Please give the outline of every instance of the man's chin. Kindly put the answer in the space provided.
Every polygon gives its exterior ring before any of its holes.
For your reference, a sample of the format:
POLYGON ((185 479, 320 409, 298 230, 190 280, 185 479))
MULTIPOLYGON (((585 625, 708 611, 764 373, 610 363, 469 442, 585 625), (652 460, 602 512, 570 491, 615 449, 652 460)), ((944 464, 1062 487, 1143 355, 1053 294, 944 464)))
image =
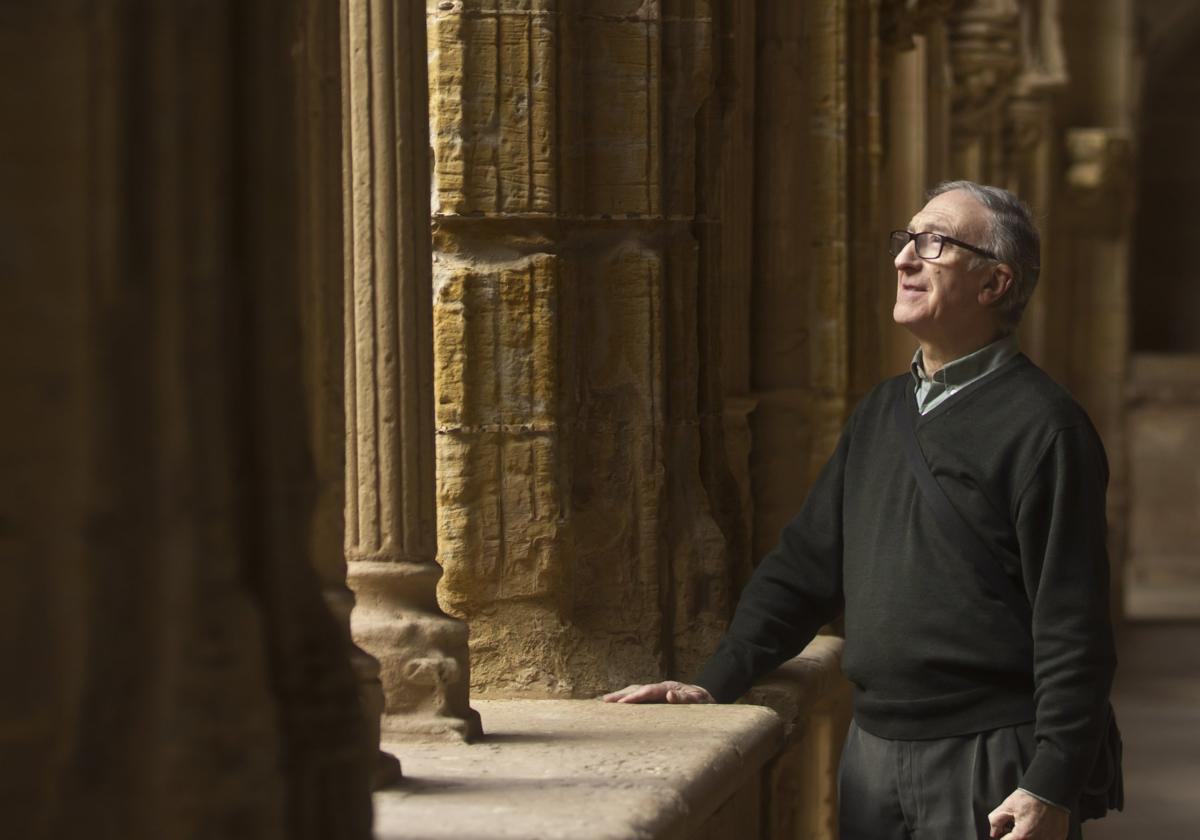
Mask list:
POLYGON ((896 324, 910 330, 920 325, 924 319, 921 313, 914 312, 911 307, 899 302, 893 307, 893 319, 896 324))

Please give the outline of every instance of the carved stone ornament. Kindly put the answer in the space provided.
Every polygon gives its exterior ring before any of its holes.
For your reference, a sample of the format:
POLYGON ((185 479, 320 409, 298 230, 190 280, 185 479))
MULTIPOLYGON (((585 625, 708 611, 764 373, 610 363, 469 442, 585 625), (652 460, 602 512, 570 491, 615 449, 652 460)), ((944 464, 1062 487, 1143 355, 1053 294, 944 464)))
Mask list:
POLYGON ((952 115, 957 124, 968 127, 981 123, 983 118, 1002 106, 1012 92, 1014 81, 1021 68, 1020 33, 1020 9, 1017 0, 967 0, 959 3, 949 19, 947 28, 954 83, 952 98, 952 115))

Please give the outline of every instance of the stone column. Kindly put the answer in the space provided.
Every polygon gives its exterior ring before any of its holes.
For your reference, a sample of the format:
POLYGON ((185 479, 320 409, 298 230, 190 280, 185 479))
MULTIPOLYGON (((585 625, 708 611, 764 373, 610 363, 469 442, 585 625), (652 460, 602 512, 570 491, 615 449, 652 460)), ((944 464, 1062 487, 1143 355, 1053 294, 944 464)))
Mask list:
POLYGON ((355 599, 348 585, 345 552, 345 459, 346 451, 343 221, 341 55, 341 24, 339 7, 320 0, 307 0, 296 54, 301 74, 297 112, 301 125, 298 147, 303 189, 298 208, 302 228, 299 266, 303 282, 304 369, 311 422, 309 433, 316 471, 317 499, 309 540, 325 600, 348 640, 347 654, 358 680, 366 725, 367 750, 376 757, 372 765, 373 787, 383 787, 399 779, 399 761, 378 749, 383 699, 378 678, 378 662, 350 640, 350 618, 355 599))
POLYGON ((373 663, 359 657, 360 674, 381 686, 388 731, 402 737, 474 737, 481 733, 479 717, 469 706, 469 667, 466 624, 443 614, 435 596, 439 576, 434 498, 432 352, 427 111, 424 12, 415 4, 370 0, 343 0, 343 18, 346 268, 346 552, 349 584, 358 601, 351 618, 354 639, 378 661, 378 676, 373 663))
MULTIPOLYGON (((1068 78, 1061 40, 1058 0, 1025 0, 1021 6, 1020 49, 1022 68, 1006 113, 1006 147, 1008 186, 1030 205, 1038 219, 1049 219, 1055 215, 1053 204, 1060 175, 1056 104, 1058 95, 1066 89, 1068 78)), ((1066 332, 1059 327, 1063 316, 1063 285, 1052 280, 1048 283, 1040 284, 1022 320, 1020 335, 1023 350, 1052 373, 1062 375, 1063 371, 1054 363, 1065 357, 1064 344, 1066 332)), ((1041 264, 1046 267, 1053 261, 1054 231, 1050 225, 1042 225, 1041 264)))
POLYGON ((894 302, 891 259, 888 254, 886 232, 894 228, 882 210, 886 199, 882 192, 883 127, 881 10, 878 3, 849 4, 847 39, 847 184, 847 317, 848 341, 847 378, 848 406, 853 405, 880 380, 880 361, 887 343, 877 326, 879 309, 890 309, 894 302))
POLYGON ((15 278, 0 314, 6 400, 0 510, 4 510, 0 597, 0 810, 5 837, 116 840, 217 837, 233 840, 365 840, 371 835, 371 803, 362 711, 347 658, 348 634, 332 620, 315 575, 331 536, 318 495, 330 476, 312 448, 329 418, 308 374, 306 236, 328 228, 311 213, 304 152, 323 145, 299 110, 314 58, 297 36, 312 22, 324 42, 330 22, 313 21, 317 0, 182 3, 52 2, 9 5, 0 16, 0 51, 23 67, 19 83, 0 86, 0 109, 12 123, 0 138, 0 158, 6 165, 0 217, 14 247, 6 258, 15 278))
MULTIPOLYGON (((884 151, 878 204, 882 223, 873 245, 881 270, 874 283, 864 278, 859 280, 878 294, 877 311, 878 353, 875 383, 906 369, 917 343, 909 332, 896 324, 892 317, 895 299, 895 271, 886 249, 886 233, 905 224, 922 205, 924 193, 938 182, 947 168, 946 158, 948 111, 946 105, 943 21, 955 0, 886 0, 880 11, 880 56, 883 93, 881 134, 884 151)), ((860 361, 855 368, 862 377, 860 361)))
POLYGON ((1130 376, 1130 233, 1134 194, 1134 165, 1131 140, 1123 126, 1072 127, 1066 131, 1065 177, 1058 187, 1058 244, 1048 278, 1066 288, 1060 293, 1062 321, 1070 320, 1071 328, 1057 365, 1064 371, 1064 382, 1088 412, 1107 449, 1110 471, 1108 498, 1109 548, 1115 610, 1118 614, 1129 511, 1129 498, 1126 389, 1130 376))
POLYGON ((848 316, 849 312, 848 205, 848 16, 847 3, 810 0, 802 3, 772 3, 759 6, 756 124, 755 215, 756 285, 753 312, 753 385, 758 404, 752 418, 754 445, 752 456, 755 524, 753 556, 760 557, 776 543, 781 528, 795 515, 818 471, 833 450, 846 414, 849 379, 848 316))
POLYGON ((752 396, 752 297, 754 281, 754 141, 756 65, 755 6, 754 0, 729 0, 718 5, 722 16, 719 28, 717 91, 711 110, 719 123, 708 136, 717 138, 717 148, 709 155, 704 193, 709 197, 702 247, 708 245, 704 266, 711 274, 706 286, 708 305, 703 321, 708 325, 706 345, 718 375, 703 377, 716 391, 708 394, 702 423, 719 428, 724 444, 724 457, 709 457, 710 472, 723 471, 729 478, 714 476, 706 483, 726 491, 713 493, 729 547, 730 575, 736 592, 740 590, 752 572, 753 499, 750 474, 751 433, 749 421, 758 401, 752 396))

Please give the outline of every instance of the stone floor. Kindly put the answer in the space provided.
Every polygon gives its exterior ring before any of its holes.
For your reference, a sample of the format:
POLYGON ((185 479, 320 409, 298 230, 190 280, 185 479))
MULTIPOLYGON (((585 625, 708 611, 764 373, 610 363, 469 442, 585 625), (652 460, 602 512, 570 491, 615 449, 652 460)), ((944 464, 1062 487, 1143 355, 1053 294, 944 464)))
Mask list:
POLYGON ((1141 623, 1125 625, 1121 637, 1119 654, 1120 662, 1114 700, 1123 735, 1127 809, 1098 822, 1085 824, 1085 840, 1187 840, 1200 837, 1200 623, 1141 623))

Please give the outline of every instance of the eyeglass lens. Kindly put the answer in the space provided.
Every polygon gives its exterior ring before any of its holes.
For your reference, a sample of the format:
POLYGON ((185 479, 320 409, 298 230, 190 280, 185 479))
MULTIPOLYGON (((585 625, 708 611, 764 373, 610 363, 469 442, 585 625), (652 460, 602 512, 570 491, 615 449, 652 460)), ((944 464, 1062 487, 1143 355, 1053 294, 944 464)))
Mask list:
POLYGON ((891 234, 889 252, 894 257, 898 256, 907 245, 910 240, 915 240, 917 256, 926 259, 935 259, 940 255, 943 245, 943 238, 935 233, 925 232, 917 234, 911 234, 906 231, 895 231, 891 234))

